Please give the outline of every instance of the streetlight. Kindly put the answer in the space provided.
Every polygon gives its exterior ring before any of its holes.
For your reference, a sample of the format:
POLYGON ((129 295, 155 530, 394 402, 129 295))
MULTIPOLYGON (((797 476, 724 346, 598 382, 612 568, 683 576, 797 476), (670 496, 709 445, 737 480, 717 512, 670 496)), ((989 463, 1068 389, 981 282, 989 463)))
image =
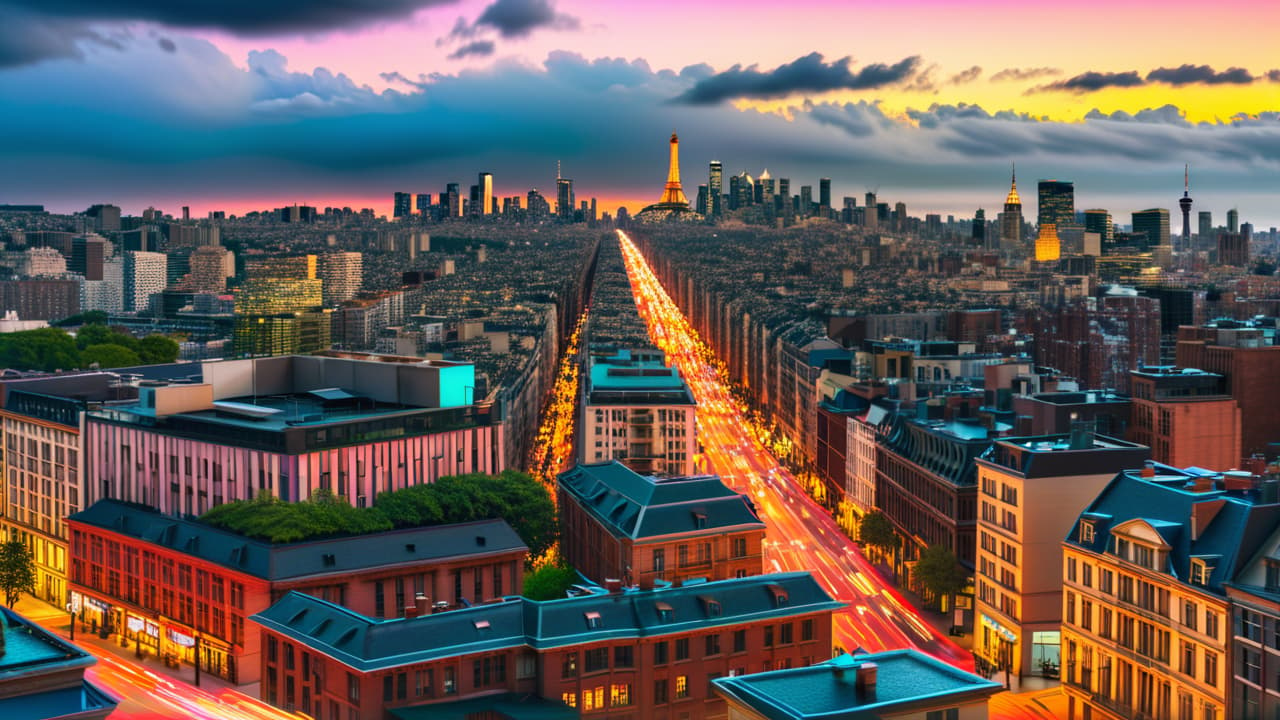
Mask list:
POLYGON ((75 622, 76 620, 74 610, 72 603, 68 602, 66 605, 66 609, 70 617, 70 640, 74 643, 75 635, 75 622))

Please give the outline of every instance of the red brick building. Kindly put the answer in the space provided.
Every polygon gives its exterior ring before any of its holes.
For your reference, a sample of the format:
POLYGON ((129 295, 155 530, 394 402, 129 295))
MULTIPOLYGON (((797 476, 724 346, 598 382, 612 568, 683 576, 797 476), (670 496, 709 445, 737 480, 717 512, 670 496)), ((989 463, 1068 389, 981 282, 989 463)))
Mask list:
POLYGON ((726 717, 725 703, 710 690, 714 678, 810 665, 832 657, 832 612, 839 607, 808 573, 783 573, 649 590, 632 589, 547 602, 521 599, 407 619, 380 622, 310 596, 293 593, 251 618, 261 625, 266 650, 261 657, 262 699, 286 709, 306 712, 317 720, 382 720, 389 716, 431 718, 469 702, 486 711, 517 696, 535 695, 563 712, 539 717, 605 716, 619 720, 696 720, 726 717))
POLYGON ((1195 368, 1222 375, 1225 380, 1225 391, 1239 404, 1242 424, 1241 440, 1243 456, 1259 453, 1275 454, 1269 443, 1280 442, 1280 405, 1275 401, 1280 395, 1280 346, 1273 345, 1263 330, 1240 321, 1218 321, 1206 326, 1183 326, 1179 328, 1175 362, 1181 367, 1195 368))
POLYGON ((1114 390, 1128 394, 1129 371, 1142 366, 1159 364, 1160 353, 1160 301, 1154 298, 1138 296, 1134 291, 1118 288, 1098 297, 1093 297, 1056 307, 1037 310, 1028 318, 1027 330, 1035 337, 1034 351, 1036 364, 1055 368, 1067 376, 1077 378, 1083 390, 1114 390))
POLYGON ((762 543, 766 529, 748 498, 727 487, 717 476, 658 478, 642 476, 617 461, 579 465, 558 477, 559 503, 562 526, 561 549, 567 562, 587 577, 602 584, 607 578, 650 587, 654 581, 678 581, 694 578, 717 580, 763 573, 762 543))
POLYGON ((433 609, 475 604, 521 593, 527 549, 505 521, 495 520, 277 545, 255 540, 194 521, 175 518, 136 504, 105 500, 67 518, 71 537, 69 583, 71 604, 87 629, 115 635, 169 661, 199 663, 202 670, 237 683, 257 682, 261 649, 257 625, 245 621, 291 591, 306 593, 372 616, 393 618, 433 609))
POLYGON ((1132 372, 1132 423, 1129 429, 1129 440, 1151 447, 1151 458, 1159 462, 1179 467, 1195 466, 1218 471, 1235 468, 1241 460, 1241 423, 1240 410, 1235 400, 1222 391, 1222 375, 1199 370, 1162 366, 1132 372))

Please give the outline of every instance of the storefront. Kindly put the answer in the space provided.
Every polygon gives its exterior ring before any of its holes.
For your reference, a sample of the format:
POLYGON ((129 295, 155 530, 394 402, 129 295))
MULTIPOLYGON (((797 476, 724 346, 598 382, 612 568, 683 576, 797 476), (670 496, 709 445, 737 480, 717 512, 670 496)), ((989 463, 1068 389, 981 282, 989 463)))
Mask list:
POLYGON ((195 664, 198 658, 200 671, 220 677, 231 682, 236 682, 235 664, 229 648, 222 641, 203 635, 196 635, 186 626, 171 625, 165 627, 163 655, 166 662, 195 664))
POLYGON ((1022 674, 1017 634, 986 614, 980 614, 982 659, 995 671, 1010 671, 1022 674))
POLYGON ((160 627, 158 623, 148 618, 142 617, 132 613, 126 613, 125 625, 127 638, 137 644, 139 654, 145 653, 154 656, 158 656, 160 652, 160 627))
POLYGON ((112 632, 113 606, 105 602, 73 590, 70 594, 70 599, 73 612, 78 619, 92 631, 104 636, 112 632))

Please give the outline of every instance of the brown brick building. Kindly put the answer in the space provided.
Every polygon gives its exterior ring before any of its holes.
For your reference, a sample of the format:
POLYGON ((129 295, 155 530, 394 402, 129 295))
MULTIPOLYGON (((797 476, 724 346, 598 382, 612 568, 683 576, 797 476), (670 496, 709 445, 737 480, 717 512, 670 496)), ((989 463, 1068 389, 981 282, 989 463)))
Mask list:
POLYGON ((839 607, 808 573, 784 573, 648 590, 633 589, 546 602, 519 599, 420 617, 381 622, 304 594, 292 593, 252 618, 263 627, 262 698, 283 708, 305 712, 318 720, 374 720, 466 716, 460 710, 474 707, 477 717, 498 717, 496 708, 535 695, 547 706, 539 718, 607 717, 616 720, 696 720, 727 717, 726 704, 710 690, 714 678, 811 665, 832 657, 832 612, 839 607))
POLYGON ((654 581, 678 581, 694 578, 715 580, 759 574, 763 571, 762 542, 766 530, 749 499, 726 486, 717 476, 655 478, 643 476, 616 461, 598 464, 582 464, 559 476, 559 503, 562 525, 561 549, 568 563, 596 583, 612 579, 650 587, 654 581))
POLYGON ((1160 354, 1160 300, 1139 296, 1131 290, 1114 289, 1098 297, 1092 297, 1057 307, 1040 309, 1028 318, 1028 329, 1035 337, 1035 360, 1037 364, 1055 368, 1068 376, 1077 378, 1082 388, 1088 390, 1115 390, 1128 393, 1129 371, 1145 365, 1158 365, 1160 354))
POLYGON ((418 614, 428 607, 452 608, 520 594, 527 548, 504 521, 494 520, 278 545, 255 540, 190 520, 177 519, 141 505, 105 500, 67 518, 71 537, 69 585, 71 602, 83 624, 141 645, 145 653, 192 664, 199 658, 201 670, 241 684, 258 680, 260 644, 257 626, 245 620, 291 591, 310 594, 378 618, 418 614))
POLYGON ((1220 374, 1224 377, 1225 391, 1239 404, 1242 424, 1241 438, 1242 454, 1246 456, 1256 453, 1275 454, 1269 443, 1280 442, 1280 405, 1275 401, 1280 395, 1280 346, 1272 345, 1262 330, 1239 321, 1218 321, 1206 326, 1183 326, 1179 328, 1176 356, 1177 366, 1220 374))
POLYGON ((1235 400, 1222 391, 1222 375, 1199 370, 1162 366, 1131 372, 1132 398, 1132 423, 1129 428, 1129 440, 1151 447, 1151 458, 1159 462, 1180 467, 1194 466, 1219 471, 1235 468, 1240 463, 1241 433, 1240 410, 1235 400))

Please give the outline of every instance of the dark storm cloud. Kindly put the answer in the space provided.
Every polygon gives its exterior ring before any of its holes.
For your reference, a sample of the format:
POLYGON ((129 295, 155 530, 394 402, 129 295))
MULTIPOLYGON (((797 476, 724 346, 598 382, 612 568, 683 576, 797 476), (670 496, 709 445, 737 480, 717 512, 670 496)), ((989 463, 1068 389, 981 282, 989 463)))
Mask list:
POLYGON ((1121 72, 1117 73, 1089 71, 1065 80, 1041 86, 1028 92, 1055 91, 1063 91, 1072 92, 1077 94, 1097 91, 1111 87, 1136 87, 1144 84, 1143 80, 1136 71, 1121 72))
POLYGON ((893 65, 879 64, 868 65, 855 72, 850 69, 851 57, 845 57, 828 64, 820 53, 815 52, 769 71, 759 71, 755 65, 745 68, 739 65, 702 80, 675 99, 676 103, 695 105, 708 105, 739 98, 776 98, 798 93, 815 93, 845 89, 855 90, 875 88, 908 80, 914 76, 921 62, 920 56, 911 56, 893 65))
POLYGON ((572 16, 557 12, 550 0, 498 0, 483 11, 475 23, 475 27, 488 27, 494 29, 504 38, 514 38, 525 37, 535 30, 543 27, 558 30, 577 30, 580 26, 579 20, 572 16))
POLYGON ((1280 82, 1280 69, 1274 69, 1267 72, 1265 76, 1268 81, 1275 82, 1280 82))
POLYGON ((176 45, 173 40, 166 37, 160 37, 156 40, 159 47, 167 52, 171 53, 176 52, 176 45))
POLYGON ((484 57, 492 55, 495 51, 495 42, 487 40, 475 40, 466 43, 460 46, 447 56, 448 59, 455 60, 461 59, 467 57, 484 57))
POLYGON ((11 68, 51 59, 81 59, 83 55, 81 43, 119 49, 119 42, 92 28, 87 24, 73 19, 47 16, 0 3, 0 68, 11 68))
POLYGON ((1062 70, 1056 68, 1046 67, 1040 67, 1038 68, 1008 68, 995 73, 991 78, 992 82, 1015 81, 1022 81, 1033 80, 1060 75, 1062 74, 1062 70))
POLYGON ((952 76, 948 81, 952 84, 966 84, 977 80, 981 76, 983 69, 979 66, 975 65, 952 76))
POLYGON ((6 7, 44 16, 79 21, 149 21, 176 27, 195 28, 215 28, 238 34, 256 35, 344 30, 380 21, 405 18, 421 8, 449 4, 455 0, 327 0, 321 3, 310 0, 228 0, 189 2, 177 2, 173 0, 0 0, 0 8, 6 7))
POLYGON ((1190 84, 1251 84, 1255 79, 1251 73, 1243 68, 1235 67, 1219 72, 1207 65, 1195 65, 1185 64, 1177 68, 1160 68, 1153 70, 1146 75, 1147 82, 1159 82, 1178 86, 1190 84))

